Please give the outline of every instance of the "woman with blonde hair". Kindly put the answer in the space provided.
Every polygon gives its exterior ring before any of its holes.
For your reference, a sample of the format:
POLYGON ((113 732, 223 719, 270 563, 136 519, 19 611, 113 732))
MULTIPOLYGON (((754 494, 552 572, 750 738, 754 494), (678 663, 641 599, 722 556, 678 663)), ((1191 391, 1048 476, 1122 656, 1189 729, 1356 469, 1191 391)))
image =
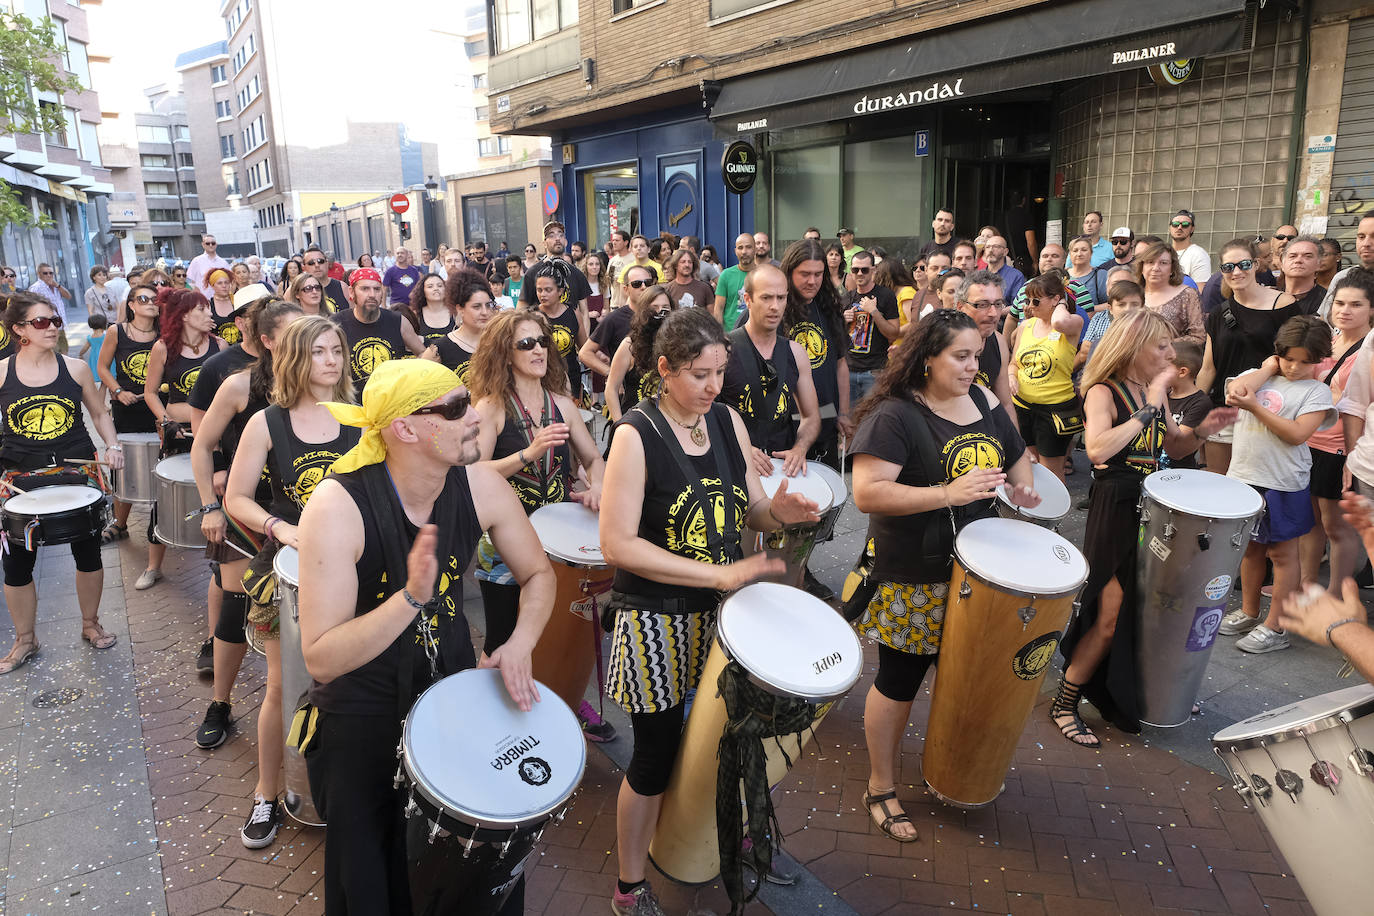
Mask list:
POLYGON ((1095 348, 1084 370, 1085 449, 1092 464, 1094 479, 1084 542, 1089 571, 1080 609, 1059 645, 1067 663, 1049 714, 1068 741, 1089 748, 1101 744, 1077 713, 1080 700, 1085 695, 1107 720, 1126 732, 1139 732, 1135 633, 1139 597, 1136 591, 1137 530, 1140 522, 1138 504, 1144 477, 1158 469, 1162 450, 1179 456, 1195 451, 1207 437, 1236 420, 1235 408, 1216 408, 1190 433, 1181 432, 1168 409, 1168 389, 1178 373, 1174 366, 1173 329, 1162 317, 1144 308, 1117 315, 1095 348))
POLYGON ((1177 252, 1166 242, 1155 242, 1143 249, 1133 262, 1133 272, 1136 281, 1144 290, 1146 308, 1159 315, 1171 326, 1174 339, 1190 340, 1201 345, 1205 342, 1204 320, 1199 297, 1196 290, 1183 284, 1184 276, 1177 252))

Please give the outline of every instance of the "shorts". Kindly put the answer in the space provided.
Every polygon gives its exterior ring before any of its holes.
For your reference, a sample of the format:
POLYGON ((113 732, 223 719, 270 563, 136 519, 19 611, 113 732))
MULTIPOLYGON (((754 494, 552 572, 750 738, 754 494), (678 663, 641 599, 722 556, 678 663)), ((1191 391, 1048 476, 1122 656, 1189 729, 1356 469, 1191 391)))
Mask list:
POLYGON ((1306 487, 1298 491, 1284 491, 1259 487, 1254 487, 1264 499, 1265 511, 1259 522, 1253 542, 1263 544, 1278 544, 1298 538, 1312 530, 1316 522, 1311 499, 1311 491, 1306 487))
POLYGON ((1224 427, 1219 431, 1208 437, 1206 441, 1210 443, 1223 444, 1229 446, 1233 443, 1235 424, 1231 424, 1224 427))
POLYGON ((1014 402, 1020 435, 1027 446, 1034 448, 1041 457, 1056 458, 1067 455, 1073 439, 1083 428, 1081 403, 1076 398, 1071 401, 1053 405, 1027 405, 1018 400, 1014 402), (1060 432, 1061 425, 1055 418, 1068 416, 1072 409, 1076 409, 1076 429, 1071 422, 1066 432, 1060 432))
POLYGON ((1344 454, 1327 452, 1314 447, 1310 451, 1312 460, 1311 475, 1309 487, 1312 494, 1320 499, 1339 500, 1343 494, 1342 484, 1346 458, 1344 454))
POLYGON ((948 586, 947 582, 919 584, 882 582, 878 586, 866 610, 856 625, 860 636, 872 639, 897 651, 923 655, 938 653, 941 639, 948 586))
POLYGON ((681 704, 700 681, 715 634, 716 611, 668 614, 623 607, 617 613, 614 622, 607 688, 610 697, 629 713, 649 713, 665 711, 681 704))

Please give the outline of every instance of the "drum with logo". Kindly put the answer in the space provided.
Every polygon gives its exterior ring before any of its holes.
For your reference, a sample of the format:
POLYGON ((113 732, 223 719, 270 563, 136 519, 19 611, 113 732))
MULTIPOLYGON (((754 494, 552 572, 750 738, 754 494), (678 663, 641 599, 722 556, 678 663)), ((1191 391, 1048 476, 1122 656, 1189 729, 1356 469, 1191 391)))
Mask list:
POLYGON ((829 509, 822 511, 820 525, 817 532, 816 543, 822 543, 832 539, 837 522, 844 509, 849 497, 848 486, 842 473, 819 461, 808 462, 808 471, 813 472, 828 484, 832 492, 832 501, 829 509))
POLYGON ((1087 561, 1074 545, 1056 533, 1027 522, 992 517, 968 523, 956 537, 953 575, 950 583, 923 758, 924 779, 931 791, 944 801, 964 808, 990 804, 999 795, 1016 746, 1039 694, 1039 686, 1057 648, 1088 572, 1087 561))
POLYGON ((720 872, 716 817, 717 753, 728 715, 716 685, 727 662, 742 665, 752 681, 773 695, 803 700, 819 706, 810 729, 764 742, 769 785, 776 785, 797 760, 833 700, 850 690, 862 672, 862 650, 853 629, 827 604, 797 588, 774 583, 754 583, 732 594, 720 607, 717 631, 687 723, 649 852, 656 867, 673 880, 693 884, 709 881, 720 872))
POLYGON ((1141 722, 1171 728, 1188 722, 1244 554, 1265 505, 1257 490, 1239 481, 1207 471, 1188 469, 1167 469, 1150 474, 1143 482, 1137 563, 1138 615, 1137 619, 1141 722))
POLYGON ((600 547, 597 514, 578 503, 562 502, 541 506, 529 518, 554 569, 557 587, 552 613, 531 656, 532 672, 536 679, 552 688, 565 703, 575 708, 582 699, 594 670, 601 636, 597 597, 609 591, 615 571, 606 565, 600 547))
POLYGON ((107 502, 101 490, 95 487, 78 485, 55 485, 36 488, 10 497, 3 503, 3 517, 6 536, 11 543, 33 550, 42 545, 67 544, 99 536, 108 521, 107 502))
POLYGON ((160 460, 154 470, 157 499, 157 519, 154 531, 159 541, 175 547, 192 549, 205 547, 207 542, 202 532, 200 514, 194 514, 201 504, 192 468, 192 460, 190 454, 180 454, 160 460))
POLYGON ((550 820, 561 820, 584 774, 586 746, 576 715, 549 689, 540 684, 541 700, 524 713, 509 696, 497 669, 468 669, 440 680, 419 696, 404 722, 396 784, 406 786, 411 888, 415 913, 494 914, 501 908, 550 820))
MULTIPOLYGON (((283 735, 289 734, 297 710, 307 697, 312 681, 303 658, 299 620, 299 555, 295 548, 283 545, 274 558, 273 571, 276 579, 274 598, 278 604, 280 673, 281 683, 283 735)), ((284 767, 285 805, 289 814, 300 823, 313 826, 323 826, 324 820, 314 805, 305 761, 298 749, 287 743, 284 749, 284 767)))
POLYGON ((1216 733, 1212 744, 1232 781, 1234 789, 1254 808, 1275 841, 1318 916, 1338 916, 1366 912, 1374 895, 1374 871, 1369 866, 1369 851, 1374 848, 1374 686, 1360 684, 1266 711, 1216 733))
POLYGON ((1017 519, 1057 530, 1064 517, 1068 515, 1072 506, 1069 491, 1054 473, 1038 463, 1032 463, 1033 489, 1041 498, 1040 504, 1033 508, 1014 506, 1010 501, 1007 483, 996 487, 996 510, 1002 518, 1017 519))
POLYGON ((128 503, 150 503, 156 500, 156 488, 153 473, 159 458, 161 443, 157 433, 123 433, 118 436, 118 442, 122 449, 124 461, 123 467, 113 472, 115 499, 128 503))
MULTIPOLYGON (((835 494, 828 482, 815 470, 819 465, 815 462, 808 462, 806 473, 791 477, 784 476, 782 459, 773 458, 773 473, 759 478, 765 494, 771 498, 777 491, 782 481, 786 479, 788 492, 797 492, 817 503, 822 522, 791 526, 761 535, 765 551, 770 555, 782 559, 786 565, 786 571, 776 580, 797 587, 802 585, 808 559, 816 544, 827 512, 835 501, 835 494)), ((756 538, 746 538, 746 548, 753 544, 753 553, 758 551, 756 538)))

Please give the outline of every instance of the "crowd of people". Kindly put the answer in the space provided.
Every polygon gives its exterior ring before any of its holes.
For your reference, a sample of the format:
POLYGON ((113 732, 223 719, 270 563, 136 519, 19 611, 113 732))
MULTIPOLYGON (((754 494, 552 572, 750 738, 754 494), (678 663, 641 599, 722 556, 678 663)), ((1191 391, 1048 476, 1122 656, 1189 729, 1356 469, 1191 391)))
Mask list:
MULTIPOLYGON (((1162 238, 1120 227, 1104 238, 1095 211, 1066 246, 1027 239, 1035 270, 1009 262, 1007 238, 988 225, 971 241, 955 237, 956 214, 941 208, 912 265, 841 230, 827 243, 813 227, 774 258, 767 233, 739 234, 728 266, 696 238, 612 233, 603 252, 572 241, 556 219, 520 254, 483 244, 363 257, 350 270, 313 245, 270 278, 259 263, 220 259, 213 236, 184 271, 92 269, 89 360, 62 356, 66 293, 42 264, 33 291, 7 290, 0 368, 0 460, 10 494, 40 485, 53 466, 100 484, 83 408, 105 444, 103 465, 122 466, 121 434, 157 433, 161 456, 189 453, 213 572, 196 668, 213 680, 197 744, 212 751, 233 732, 233 688, 250 636, 265 643, 269 679, 258 720, 258 780, 241 839, 250 849, 271 845, 283 817, 280 625, 260 583, 282 546, 299 550, 301 654, 313 680, 301 742, 316 807, 326 820, 326 912, 407 912, 408 823, 394 774, 401 719, 432 680, 470 667, 495 667, 521 709, 539 700, 529 661, 554 600, 553 574, 527 516, 544 506, 571 500, 598 514, 602 551, 615 572, 605 692, 629 714, 634 749, 617 802, 618 873, 610 907, 622 916, 662 913, 646 875, 648 851, 723 593, 781 570, 782 561, 744 549, 748 534, 819 522, 820 506, 782 484, 769 498, 759 479, 818 461, 852 475, 853 502, 869 517, 876 590, 854 625, 878 646, 878 672, 863 705, 870 770, 865 803, 877 828, 898 843, 917 839, 897 793, 900 737, 924 677, 938 657, 955 534, 970 521, 991 515, 999 486, 1014 506, 1036 507, 1035 462, 1059 478, 1089 472, 1084 602, 1060 644, 1065 663, 1050 713, 1068 742, 1097 746, 1080 700, 1122 731, 1139 732, 1134 626, 1140 493, 1145 476, 1164 467, 1200 467, 1255 487, 1267 509, 1242 563, 1242 603, 1221 624, 1243 652, 1287 649, 1290 631, 1337 646, 1369 674, 1373 643, 1352 577, 1374 532, 1363 496, 1374 496, 1374 342, 1374 216, 1359 223, 1358 264, 1338 272, 1339 248, 1283 225, 1267 239, 1235 238, 1211 254, 1192 241, 1196 219, 1179 210, 1162 238), (479 652, 462 615, 462 574, 474 560, 488 628, 479 652), (581 414, 599 407, 615 422, 608 447, 594 439, 581 414)), ((99 624, 100 542, 128 538, 130 504, 116 501, 109 526, 73 543, 85 641, 99 651, 116 642, 99 624)), ((34 548, 10 541, 3 570, 15 637, 0 674, 36 657, 34 548)), ((137 590, 156 587, 165 555, 154 509, 137 590)), ((616 730, 585 700, 575 710, 588 741, 610 741, 616 730)), ((504 912, 520 912, 524 885, 515 879, 504 912)), ((825 600, 834 593, 807 570, 804 587, 825 600)), ((460 880, 444 894, 478 893, 460 880)))

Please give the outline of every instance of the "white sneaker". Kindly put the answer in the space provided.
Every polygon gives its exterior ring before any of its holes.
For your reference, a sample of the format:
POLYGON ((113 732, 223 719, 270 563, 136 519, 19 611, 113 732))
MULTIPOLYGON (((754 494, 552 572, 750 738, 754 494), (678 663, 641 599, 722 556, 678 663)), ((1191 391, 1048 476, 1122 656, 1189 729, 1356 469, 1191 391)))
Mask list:
POLYGON ((1224 616, 1219 629, 1219 634, 1229 636, 1246 634, 1259 625, 1258 617, 1251 617, 1240 609, 1235 609, 1224 616))
POLYGON ((145 569, 136 581, 134 586, 136 590, 146 590, 152 587, 164 577, 160 570, 152 569, 145 569))
POLYGON ((1254 654, 1260 654, 1290 648, 1290 642, 1286 633, 1272 630, 1265 625, 1261 624, 1256 626, 1245 636, 1238 640, 1236 647, 1243 651, 1254 654))

